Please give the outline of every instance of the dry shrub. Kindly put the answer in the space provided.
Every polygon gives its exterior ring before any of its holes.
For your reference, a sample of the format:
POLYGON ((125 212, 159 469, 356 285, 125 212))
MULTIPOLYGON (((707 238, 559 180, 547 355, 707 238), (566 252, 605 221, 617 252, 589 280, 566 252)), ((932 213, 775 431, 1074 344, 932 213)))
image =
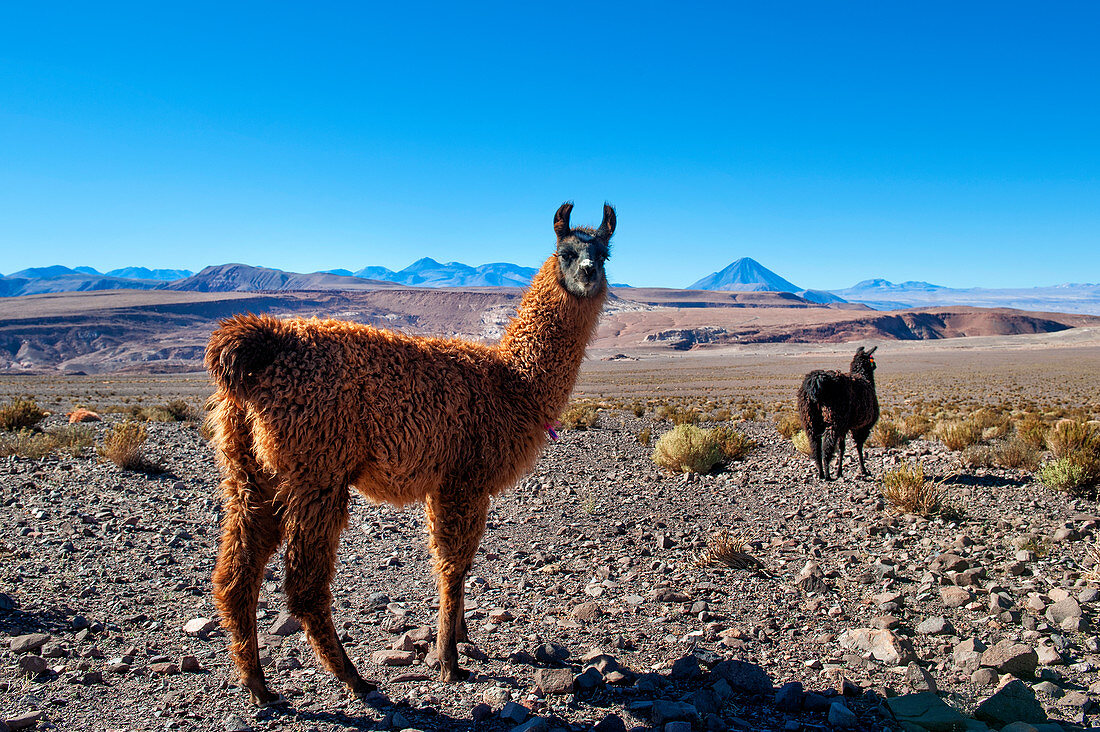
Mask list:
POLYGON ((712 437, 721 451, 727 463, 742 460, 756 447, 756 443, 744 434, 728 427, 717 427, 710 430, 712 437))
POLYGON ((779 415, 775 422, 776 430, 785 438, 790 439, 797 432, 801 430, 801 423, 798 415, 787 412, 779 415))
POLYGON ((565 429, 582 430, 586 430, 597 425, 599 421, 599 412, 597 408, 590 404, 577 403, 569 405, 562 415, 560 420, 562 425, 565 429))
POLYGON ((1032 471, 1039 466, 1040 450, 1033 446, 1030 442, 1019 436, 1015 436, 997 445, 994 449, 994 461, 1000 468, 1017 469, 1032 471))
POLYGON ((670 431, 661 436, 656 443, 652 459, 658 465, 677 472, 709 473, 724 461, 724 456, 711 431, 691 425, 682 424, 676 426, 670 431))
POLYGON ((960 455, 960 461, 964 466, 972 468, 986 468, 995 466, 995 456, 993 447, 988 445, 973 445, 964 449, 960 455))
POLYGON ((652 440, 652 432, 651 428, 647 427, 636 434, 636 438, 639 444, 648 447, 652 440))
POLYGON ((173 421, 184 422, 190 422, 197 421, 200 416, 199 412, 183 400, 178 399, 167 402, 163 408, 173 421))
POLYGON ((645 406, 639 402, 635 402, 631 405, 630 409, 634 416, 640 418, 645 415, 645 406))
POLYGON ((962 450, 981 441, 982 437, 982 429, 974 423, 969 421, 952 420, 938 423, 935 430, 935 435, 949 449, 955 451, 962 450))
POLYGON ((812 455, 810 440, 808 435, 804 430, 800 430, 792 434, 791 441, 796 450, 805 455, 812 455))
POLYGON ((905 417, 901 422, 901 429, 907 438, 911 440, 926 436, 933 428, 933 422, 926 416, 919 414, 912 414, 905 417))
POLYGON ((694 561, 697 566, 704 567, 725 566, 736 569, 755 570, 763 570, 763 563, 749 553, 750 544, 739 537, 731 536, 728 530, 723 529, 708 540, 707 549, 696 556, 694 561))
POLYGON ((1078 451, 1043 464, 1038 471, 1038 478, 1041 483, 1051 488, 1075 495, 1087 495, 1093 493, 1100 482, 1100 458, 1078 451))
POLYGON ((760 412, 755 406, 749 406, 742 409, 740 416, 741 421, 750 421, 754 422, 760 420, 760 412))
POLYGON ((0 435, 0 457, 17 456, 33 459, 39 459, 53 452, 57 445, 56 439, 51 434, 25 429, 0 435))
POLYGON ((1032 416, 1028 416, 1021 420, 1016 426, 1017 436, 1035 449, 1040 450, 1045 449, 1048 427, 1042 420, 1032 416))
POLYGON ((946 512, 946 487, 941 483, 929 480, 925 477, 923 467, 919 464, 902 466, 883 475, 883 496, 896 511, 928 517, 934 515, 946 512))
POLYGON ((142 449, 147 437, 146 429, 144 425, 134 421, 128 420, 115 424, 98 450, 100 456, 114 463, 119 467, 125 470, 148 472, 152 466, 144 455, 142 449))
POLYGON ((47 416, 45 411, 41 410, 33 399, 14 398, 7 404, 0 408, 0 429, 7 431, 14 431, 33 428, 47 416))
POLYGON ((730 410, 727 408, 720 408, 716 409, 708 415, 708 421, 717 423, 730 421, 732 416, 730 410))
POLYGON ((87 425, 78 423, 61 426, 48 430, 48 434, 55 440, 57 448, 73 455, 78 455, 83 449, 94 446, 95 429, 87 425))
POLYGON ((980 430, 982 434, 982 439, 986 440, 1004 438, 1012 432, 1012 423, 1008 416, 987 408, 983 408, 972 414, 968 421, 980 430))
POLYGON ((1100 431, 1094 423, 1085 422, 1068 419, 1063 419, 1056 423, 1046 435, 1047 446, 1056 458, 1066 457, 1074 453, 1100 454, 1100 431))
POLYGON ((898 423, 892 420, 879 420, 873 429, 871 437, 873 444, 883 448, 894 448, 903 445, 909 441, 909 439, 903 430, 899 427, 898 423))

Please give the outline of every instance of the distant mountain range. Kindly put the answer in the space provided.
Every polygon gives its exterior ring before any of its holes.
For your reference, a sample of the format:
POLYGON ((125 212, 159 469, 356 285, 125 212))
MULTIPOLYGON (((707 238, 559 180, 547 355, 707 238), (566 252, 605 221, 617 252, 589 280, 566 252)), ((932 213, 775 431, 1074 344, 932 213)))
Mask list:
POLYGON ((509 263, 492 263, 474 267, 458 262, 443 264, 426 257, 397 272, 380 266, 367 267, 353 273, 344 269, 328 270, 328 273, 396 283, 410 286, 431 287, 474 287, 497 286, 526 287, 537 272, 536 268, 524 267, 509 263))
MULTIPOLYGON (((239 264, 228 264, 208 267, 196 274, 184 269, 151 269, 133 266, 102 273, 88 266, 70 268, 59 265, 22 270, 0 278, 0 297, 64 292, 121 289, 160 289, 214 292, 357 290, 400 286, 439 288, 498 287, 526 287, 537 270, 509 263, 491 263, 475 267, 458 262, 441 263, 424 257, 398 272, 374 265, 354 272, 343 268, 305 274, 239 264)), ((1100 284, 1072 284, 1016 289, 950 288, 921 281, 895 283, 882 279, 865 280, 849 288, 831 291, 802 289, 751 258, 740 258, 728 266, 694 282, 686 289, 701 290, 791 293, 814 304, 860 303, 878 310, 896 310, 919 307, 950 306, 1004 307, 1032 311, 1100 314, 1100 284)))

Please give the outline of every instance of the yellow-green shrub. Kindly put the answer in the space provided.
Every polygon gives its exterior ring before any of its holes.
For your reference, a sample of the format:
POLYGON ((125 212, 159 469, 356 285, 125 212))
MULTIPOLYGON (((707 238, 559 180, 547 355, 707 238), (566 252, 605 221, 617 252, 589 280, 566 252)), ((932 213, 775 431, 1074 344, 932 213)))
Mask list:
POLYGON ((670 431, 661 436, 656 443, 652 458, 657 465, 679 472, 709 473, 722 463, 724 456, 711 431, 699 428, 693 425, 682 424, 676 426, 670 431))

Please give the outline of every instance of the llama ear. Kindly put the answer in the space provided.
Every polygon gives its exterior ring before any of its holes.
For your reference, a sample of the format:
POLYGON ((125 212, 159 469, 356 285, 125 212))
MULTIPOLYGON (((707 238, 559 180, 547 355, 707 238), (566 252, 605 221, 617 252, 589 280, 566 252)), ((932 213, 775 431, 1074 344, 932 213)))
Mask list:
POLYGON ((866 351, 866 355, 870 355, 874 353, 877 349, 877 345, 873 347, 870 350, 866 351))
POLYGON ((859 346, 857 349, 856 354, 858 355, 864 352, 864 348, 863 346, 859 346))
POLYGON ((559 240, 568 235, 570 231, 570 216, 573 206, 573 202, 565 202, 558 209, 554 217, 554 230, 559 240))
POLYGON ((606 241, 611 237, 614 232, 616 225, 616 215, 614 209, 610 204, 605 202, 602 222, 596 233, 598 236, 606 241))

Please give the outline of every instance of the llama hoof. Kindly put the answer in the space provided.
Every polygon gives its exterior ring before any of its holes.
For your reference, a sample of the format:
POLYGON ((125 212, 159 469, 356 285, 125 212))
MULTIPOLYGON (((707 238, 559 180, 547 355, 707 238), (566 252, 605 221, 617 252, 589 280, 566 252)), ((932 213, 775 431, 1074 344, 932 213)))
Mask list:
POLYGON ((440 676, 440 681, 449 683, 468 680, 471 676, 471 671, 457 667, 452 670, 442 670, 440 676))
POLYGON ((378 684, 360 679, 348 687, 351 695, 360 701, 365 701, 367 696, 378 689, 378 684))
POLYGON ((285 705, 289 702, 283 695, 273 693, 265 688, 261 690, 249 689, 251 700, 254 705, 259 708, 267 708, 285 705))

